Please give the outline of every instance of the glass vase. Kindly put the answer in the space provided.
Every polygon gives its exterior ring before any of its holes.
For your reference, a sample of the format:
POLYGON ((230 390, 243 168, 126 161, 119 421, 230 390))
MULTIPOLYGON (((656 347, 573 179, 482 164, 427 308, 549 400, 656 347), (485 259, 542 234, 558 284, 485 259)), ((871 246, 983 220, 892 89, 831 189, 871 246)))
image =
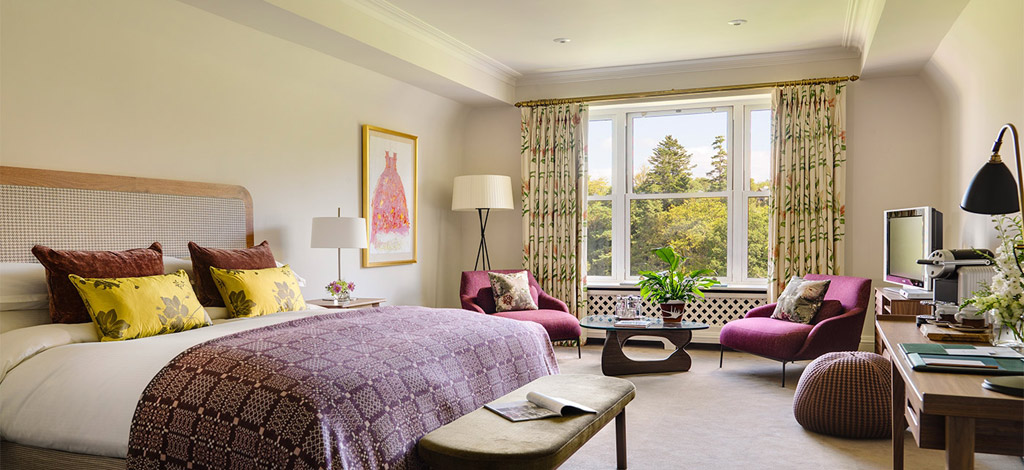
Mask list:
POLYGON ((1000 319, 998 313, 989 310, 988 315, 992 325, 991 345, 996 346, 1001 346, 1008 347, 1024 354, 1024 342, 1021 335, 1023 325, 1019 321, 1015 324, 1005 322, 1000 319))
POLYGON ((335 305, 339 305, 350 300, 350 296, 349 292, 345 291, 337 294, 333 294, 334 302, 335 305))

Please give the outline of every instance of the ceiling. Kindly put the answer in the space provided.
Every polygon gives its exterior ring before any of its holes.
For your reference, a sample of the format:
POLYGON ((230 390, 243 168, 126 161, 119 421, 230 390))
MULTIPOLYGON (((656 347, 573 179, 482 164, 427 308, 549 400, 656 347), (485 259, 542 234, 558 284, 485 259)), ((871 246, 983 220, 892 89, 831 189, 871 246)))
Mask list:
POLYGON ((855 0, 678 0, 556 0, 483 1, 475 0, 389 0, 390 3, 525 76, 549 72, 678 61, 836 47, 860 48, 863 44, 851 44, 851 27, 855 22, 855 0), (743 26, 732 26, 726 22, 740 18, 748 20, 743 26), (562 45, 552 40, 561 37, 571 38, 571 42, 562 45))
MULTIPOLYGON (((778 80, 859 73, 863 76, 911 74, 921 70, 969 0, 387 0, 178 0, 233 21, 470 105, 515 103, 517 95, 575 96, 586 86, 599 87, 601 81, 629 79, 616 85, 637 92, 688 84, 677 75, 711 70, 773 67, 778 80), (727 24, 735 18, 749 21, 740 27, 727 24), (553 38, 572 38, 567 44, 554 43, 553 38), (677 77, 657 82, 653 79, 668 76, 677 77), (800 64, 821 65, 802 69, 800 64)), ((732 74, 738 80, 750 80, 748 74, 732 74)))

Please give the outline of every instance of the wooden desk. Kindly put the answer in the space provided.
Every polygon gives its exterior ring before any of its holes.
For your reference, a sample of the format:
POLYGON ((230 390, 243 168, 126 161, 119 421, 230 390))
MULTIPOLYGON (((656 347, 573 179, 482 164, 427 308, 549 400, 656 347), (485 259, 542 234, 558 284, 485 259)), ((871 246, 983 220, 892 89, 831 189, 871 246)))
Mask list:
POLYGON ((897 344, 932 342, 918 332, 914 322, 892 317, 878 317, 876 328, 892 363, 892 453, 894 470, 903 470, 903 431, 909 426, 919 447, 929 449, 946 450, 946 468, 958 470, 974 468, 974 452, 1010 455, 1024 455, 1024 399, 987 390, 981 386, 987 376, 913 371, 909 361, 899 348, 897 344))

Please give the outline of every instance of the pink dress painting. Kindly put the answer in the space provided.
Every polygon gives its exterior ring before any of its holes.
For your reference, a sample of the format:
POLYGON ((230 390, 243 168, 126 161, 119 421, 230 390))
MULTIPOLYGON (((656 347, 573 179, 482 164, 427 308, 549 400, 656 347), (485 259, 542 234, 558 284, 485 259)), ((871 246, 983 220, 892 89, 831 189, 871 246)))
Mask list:
POLYGON ((374 190, 372 202, 371 243, 373 247, 380 251, 390 252, 401 251, 404 240, 410 235, 410 221, 405 189, 397 170, 397 162, 398 154, 385 151, 385 168, 378 178, 374 190))

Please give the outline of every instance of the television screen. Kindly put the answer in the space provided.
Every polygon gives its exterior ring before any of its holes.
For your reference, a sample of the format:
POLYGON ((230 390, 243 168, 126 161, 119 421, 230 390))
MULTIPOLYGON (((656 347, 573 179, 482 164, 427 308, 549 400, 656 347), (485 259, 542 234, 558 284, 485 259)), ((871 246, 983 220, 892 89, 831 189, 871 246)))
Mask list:
POLYGON ((889 220, 889 251, 890 255, 889 274, 891 275, 923 282, 924 275, 922 266, 917 264, 917 260, 927 256, 924 252, 924 220, 923 216, 893 218, 889 220))
POLYGON ((906 285, 921 287, 930 290, 930 283, 922 265, 917 264, 918 260, 929 256, 932 251, 942 248, 942 213, 930 207, 912 208, 885 211, 885 232, 884 261, 885 281, 906 285))

